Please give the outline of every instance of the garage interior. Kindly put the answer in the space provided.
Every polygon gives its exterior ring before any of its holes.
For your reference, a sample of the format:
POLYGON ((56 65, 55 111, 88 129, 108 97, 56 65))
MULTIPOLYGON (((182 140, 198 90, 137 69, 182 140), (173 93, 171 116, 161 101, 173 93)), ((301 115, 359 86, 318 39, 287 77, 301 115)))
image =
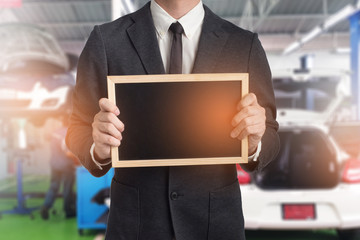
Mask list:
MULTIPOLYGON (((254 175, 238 171, 243 197, 254 188, 275 194, 279 191, 307 190, 314 191, 349 189, 354 199, 360 196, 360 48, 360 0, 201 0, 216 14, 238 26, 257 33, 267 55, 272 74, 278 112, 278 120, 282 129, 282 147, 279 159, 262 173, 254 175), (321 140, 323 145, 317 145, 321 140)), ((149 0, 0 0, 0 195, 0 239, 21 239, 25 236, 29 239, 102 239, 106 226, 107 207, 104 201, 94 198, 97 193, 111 184, 112 170, 102 179, 93 178, 83 167, 77 166, 76 174, 77 217, 66 219, 62 210, 63 199, 60 191, 47 221, 42 220, 40 209, 49 186, 50 174, 51 143, 48 136, 61 125, 58 117, 62 114, 69 115, 71 110, 64 106, 54 109, 51 101, 43 108, 32 108, 16 101, 20 99, 18 91, 24 94, 35 89, 33 85, 25 86, 26 82, 49 73, 27 75, 18 72, 29 59, 39 61, 44 59, 62 68, 60 85, 41 82, 40 87, 48 87, 49 94, 59 86, 67 86, 63 98, 65 102, 75 84, 77 60, 94 26, 108 22, 135 11, 146 4, 149 0), (9 80, 8 72, 19 74, 16 80, 9 80), (83 187, 84 183, 94 186, 95 192, 83 187)), ((288 227, 273 229, 254 224, 247 227, 247 240, 262 239, 322 239, 333 240, 360 239, 360 211, 355 211, 353 225, 342 229, 335 227, 288 227)), ((44 77, 44 81, 60 81, 59 78, 44 77)), ((253 213, 244 209, 245 218, 253 213)))

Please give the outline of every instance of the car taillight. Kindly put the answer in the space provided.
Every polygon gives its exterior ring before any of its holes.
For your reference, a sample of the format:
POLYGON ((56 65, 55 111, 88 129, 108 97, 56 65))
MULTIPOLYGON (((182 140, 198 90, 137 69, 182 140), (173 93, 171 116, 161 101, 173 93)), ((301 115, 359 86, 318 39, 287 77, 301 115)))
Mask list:
POLYGON ((358 159, 350 159, 346 162, 342 178, 343 182, 352 183, 359 183, 360 181, 360 160, 358 159))
POLYGON ((249 174, 241 168, 241 166, 237 164, 236 167, 237 165, 237 172, 238 180, 240 184, 249 184, 251 182, 251 178, 249 174))

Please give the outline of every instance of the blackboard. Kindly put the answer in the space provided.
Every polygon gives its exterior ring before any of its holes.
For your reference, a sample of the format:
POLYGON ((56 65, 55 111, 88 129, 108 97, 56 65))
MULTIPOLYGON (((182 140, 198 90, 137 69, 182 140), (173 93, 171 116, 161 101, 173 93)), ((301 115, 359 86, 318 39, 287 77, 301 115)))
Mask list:
POLYGON ((119 107, 121 113, 119 117, 125 125, 122 142, 120 148, 112 148, 112 167, 169 166, 247 163, 247 139, 240 141, 229 136, 232 129, 231 121, 237 112, 236 107, 242 96, 248 93, 248 74, 196 74, 166 75, 108 76, 108 89, 109 99, 119 107))

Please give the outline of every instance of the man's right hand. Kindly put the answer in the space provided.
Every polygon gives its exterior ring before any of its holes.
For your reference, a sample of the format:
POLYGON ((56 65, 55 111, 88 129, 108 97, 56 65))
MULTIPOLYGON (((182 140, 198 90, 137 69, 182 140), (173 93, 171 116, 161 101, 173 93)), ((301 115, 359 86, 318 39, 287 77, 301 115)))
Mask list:
POLYGON ((92 135, 95 145, 94 152, 96 157, 99 161, 107 159, 111 157, 111 147, 119 147, 121 143, 122 138, 122 134, 121 134, 124 130, 124 124, 116 117, 121 113, 117 106, 112 103, 106 98, 99 99, 99 105, 101 110, 95 115, 94 120, 92 124, 92 135))

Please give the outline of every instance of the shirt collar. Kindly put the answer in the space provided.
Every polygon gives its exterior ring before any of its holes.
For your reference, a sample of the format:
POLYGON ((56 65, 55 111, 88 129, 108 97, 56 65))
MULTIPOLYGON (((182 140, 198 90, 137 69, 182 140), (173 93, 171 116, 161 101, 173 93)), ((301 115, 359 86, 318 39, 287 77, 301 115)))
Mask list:
POLYGON ((150 7, 152 16, 156 30, 160 38, 164 37, 168 30, 171 24, 177 21, 183 26, 185 36, 190 39, 194 34, 194 33, 201 25, 203 21, 205 14, 204 8, 201 0, 192 10, 191 10, 185 15, 178 20, 169 15, 166 11, 153 0, 151 0, 151 5, 150 7))

